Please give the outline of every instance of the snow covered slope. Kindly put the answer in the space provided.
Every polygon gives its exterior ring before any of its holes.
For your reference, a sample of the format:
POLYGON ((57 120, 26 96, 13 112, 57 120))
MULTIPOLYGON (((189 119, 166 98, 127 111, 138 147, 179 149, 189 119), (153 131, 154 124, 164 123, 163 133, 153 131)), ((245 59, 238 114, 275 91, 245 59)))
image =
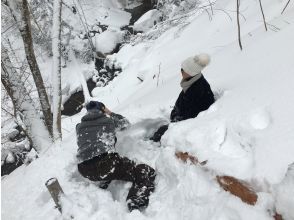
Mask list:
POLYGON ((152 166, 157 170, 156 189, 150 198, 150 206, 142 213, 136 211, 128 213, 125 200, 130 184, 117 181, 112 183, 108 190, 101 190, 93 183, 82 178, 77 172, 75 154, 77 148, 75 140, 75 125, 86 111, 70 118, 64 118, 63 123, 64 133, 63 148, 51 148, 38 159, 28 166, 22 166, 2 180, 2 219, 61 219, 60 215, 56 209, 44 185, 45 181, 51 177, 57 177, 68 196, 64 201, 64 218, 74 214, 75 219, 159 219, 205 219, 210 220, 233 219, 273 219, 269 210, 273 210, 276 200, 283 199, 277 208, 290 220, 294 209, 280 204, 293 204, 293 181, 287 179, 276 193, 276 187, 282 180, 290 163, 294 162, 294 89, 293 85, 294 79, 294 5, 292 1, 282 16, 281 11, 287 1, 271 0, 262 2, 269 30, 265 32, 257 0, 241 1, 241 11, 246 19, 241 19, 241 27, 243 51, 239 49, 237 41, 237 30, 234 13, 235 1, 224 0, 216 2, 211 21, 206 12, 193 14, 187 18, 185 25, 174 26, 154 40, 147 40, 134 46, 126 45, 114 58, 123 66, 123 72, 106 87, 94 89, 93 93, 99 101, 103 101, 110 109, 127 117, 134 124, 129 130, 118 134, 117 150, 123 155, 152 166), (212 62, 203 72, 215 93, 217 100, 207 111, 203 112, 196 118, 172 124, 167 132, 163 137, 161 146, 146 139, 161 124, 168 120, 170 110, 180 91, 180 64, 182 60, 200 52, 211 53, 212 62), (258 192, 258 200, 255 206, 246 205, 238 198, 222 190, 215 180, 215 174, 231 175, 250 182, 258 192), (201 160, 207 160, 206 169, 180 162, 173 156, 176 150, 187 151, 197 156, 201 160))

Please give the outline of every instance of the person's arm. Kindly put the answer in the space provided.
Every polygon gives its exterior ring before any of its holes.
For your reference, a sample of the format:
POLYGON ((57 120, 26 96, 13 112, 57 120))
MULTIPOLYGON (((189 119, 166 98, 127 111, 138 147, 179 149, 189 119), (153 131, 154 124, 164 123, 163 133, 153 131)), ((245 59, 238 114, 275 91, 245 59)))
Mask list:
POLYGON ((179 108, 176 106, 175 105, 172 111, 171 110, 170 118, 171 122, 175 122, 183 120, 183 116, 182 118, 179 108))
POLYGON ((175 122, 183 120, 183 113, 181 109, 183 104, 182 105, 183 101, 182 99, 183 99, 182 95, 183 96, 182 92, 181 92, 178 98, 172 111, 171 110, 170 118, 171 122, 175 122))
POLYGON ((115 128, 119 130, 123 130, 127 128, 130 124, 130 123, 126 118, 119 114, 117 114, 113 112, 111 112, 106 106, 104 109, 104 113, 110 116, 110 117, 113 121, 115 125, 115 128))

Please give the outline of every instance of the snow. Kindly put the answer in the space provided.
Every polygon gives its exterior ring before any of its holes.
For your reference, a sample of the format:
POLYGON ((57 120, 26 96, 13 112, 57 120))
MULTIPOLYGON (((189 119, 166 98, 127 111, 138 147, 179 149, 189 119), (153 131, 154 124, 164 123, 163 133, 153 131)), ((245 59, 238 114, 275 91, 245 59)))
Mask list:
POLYGON ((48 180, 45 185, 48 186, 52 185, 53 183, 57 181, 57 179, 56 178, 52 178, 48 180))
POLYGON ((61 97, 62 99, 61 92, 61 53, 60 55, 61 49, 61 28, 62 4, 61 0, 55 0, 53 4, 53 16, 52 39, 52 52, 53 56, 52 61, 52 77, 53 97, 52 103, 53 125, 53 135, 54 141, 60 140, 61 138, 61 134, 60 127, 58 124, 58 117, 61 113, 61 97))
MULTIPOLYGON (((131 14, 122 10, 120 10, 121 6, 119 5, 117 1, 109 0, 102 0, 98 1, 94 0, 79 0, 75 1, 69 0, 64 1, 69 5, 74 6, 75 6, 80 13, 81 14, 83 14, 82 10, 83 11, 85 16, 83 20, 85 19, 89 25, 90 26, 98 22, 101 24, 119 28, 129 24, 129 20, 131 19, 131 14)), ((74 27, 79 26, 81 26, 80 22, 77 22, 74 26, 74 27)), ((69 16, 72 16, 72 12, 71 14, 69 16)), ((71 21, 70 17, 68 19, 71 21)))
POLYGON ((15 162, 15 158, 13 154, 10 152, 9 152, 6 158, 6 162, 8 163, 12 163, 15 162))
POLYGON ((97 51, 104 53, 109 53, 113 51, 117 45, 117 44, 121 42, 123 37, 123 32, 118 30, 113 30, 109 29, 98 35, 95 35, 94 39, 94 45, 97 51))
POLYGON ((294 164, 291 164, 289 167, 285 177, 280 184, 276 185, 276 194, 277 211, 283 215, 285 219, 294 219, 294 209, 293 211, 294 203, 294 164))
POLYGON ((266 128, 270 125, 271 121, 271 117, 269 113, 264 109, 259 109, 261 110, 257 110, 249 116, 250 118, 250 123, 252 127, 258 130, 261 129, 261 130, 266 128))
MULTIPOLYGON (((77 219, 124 219, 128 220, 169 219, 208 219, 212 220, 233 219, 273 219, 269 210, 276 209, 287 220, 293 219, 293 176, 291 170, 286 174, 288 167, 294 160, 294 115, 293 88, 294 28, 294 6, 290 3, 283 15, 279 14, 287 1, 272 1, 262 2, 270 31, 265 32, 257 0, 242 1, 241 10, 246 19, 241 19, 241 28, 243 51, 238 48, 236 24, 223 11, 215 9, 225 9, 234 20, 235 1, 224 0, 216 2, 214 13, 211 21, 206 12, 192 15, 186 19, 188 23, 184 28, 176 26, 170 28, 158 38, 133 45, 126 45, 116 54, 111 56, 121 65, 123 72, 105 87, 95 89, 92 93, 94 98, 105 103, 108 108, 127 117, 133 125, 129 129, 118 133, 117 152, 139 163, 145 163, 155 168, 157 173, 155 192, 151 195, 149 207, 142 213, 138 211, 128 212, 125 200, 131 183, 116 181, 111 183, 108 190, 99 189, 98 184, 82 178, 77 171, 75 126, 85 114, 85 110, 75 116, 63 118, 63 140, 61 148, 52 147, 35 160, 28 166, 21 166, 2 180, 2 219, 61 219, 44 184, 51 177, 57 178, 66 195, 62 200, 64 218, 68 218, 72 215, 77 219), (161 145, 148 139, 159 126, 168 122, 169 113, 180 91, 180 64, 183 59, 201 52, 210 53, 211 63, 202 71, 216 95, 217 100, 207 111, 203 112, 196 118, 172 124, 162 139, 161 145), (215 179, 215 175, 230 175, 247 181, 257 190, 258 200, 255 206, 245 205, 240 199, 221 189, 215 179), (179 150, 188 152, 198 157, 200 161, 207 160, 207 164, 203 167, 185 164, 174 157, 174 153, 179 150), (143 83, 136 78, 142 75, 143 83)), ((83 70, 81 66, 77 65, 71 71, 76 72, 83 70)))
POLYGON ((150 10, 141 16, 134 24, 134 30, 139 31, 146 31, 153 27, 155 24, 155 23, 159 22, 161 16, 162 16, 161 12, 156 9, 152 9, 154 10, 150 10))

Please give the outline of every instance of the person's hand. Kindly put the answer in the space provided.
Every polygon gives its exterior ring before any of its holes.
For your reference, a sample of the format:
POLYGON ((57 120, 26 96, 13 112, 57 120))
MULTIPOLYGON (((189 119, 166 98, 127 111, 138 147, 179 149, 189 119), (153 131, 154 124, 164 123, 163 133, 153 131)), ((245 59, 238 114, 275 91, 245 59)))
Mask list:
POLYGON ((110 115, 112 112, 105 106, 103 110, 105 114, 110 115))

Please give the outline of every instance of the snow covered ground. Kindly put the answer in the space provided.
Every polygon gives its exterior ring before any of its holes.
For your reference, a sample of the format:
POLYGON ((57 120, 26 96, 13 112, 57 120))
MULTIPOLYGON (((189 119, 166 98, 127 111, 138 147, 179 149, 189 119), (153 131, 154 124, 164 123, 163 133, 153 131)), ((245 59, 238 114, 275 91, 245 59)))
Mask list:
POLYGON ((75 154, 77 149, 75 133, 75 125, 85 113, 85 109, 76 116, 63 118, 63 141, 62 148, 52 147, 28 166, 22 166, 9 175, 2 179, 2 219, 60 219, 61 215, 56 210, 44 184, 50 177, 57 177, 67 196, 63 201, 64 218, 69 218, 71 214, 77 219, 124 219, 129 220, 166 219, 170 220, 189 219, 224 220, 273 219, 269 210, 276 208, 287 220, 293 219, 294 189, 293 172, 283 180, 289 164, 294 163, 294 84, 294 5, 292 1, 282 15, 280 14, 287 0, 274 0, 262 1, 269 30, 265 32, 258 1, 253 0, 241 1, 241 11, 246 19, 241 19, 241 28, 243 51, 239 49, 237 39, 237 30, 234 13, 235 1, 224 0, 216 2, 211 21, 205 11, 188 17, 185 26, 176 26, 163 33, 158 39, 146 41, 133 46, 127 45, 112 57, 122 65, 123 72, 105 87, 97 88, 92 92, 94 96, 112 110, 125 116, 132 122, 132 128, 118 134, 117 151, 138 162, 146 163, 157 169, 156 191, 151 195, 149 207, 142 213, 135 211, 128 213, 125 201, 130 183, 116 181, 111 184, 108 190, 99 189, 95 183, 83 179, 77 172, 75 154), (180 64, 182 60, 200 52, 205 52, 211 55, 212 63, 202 72, 210 83, 217 100, 207 111, 203 112, 196 118, 172 124, 162 139, 161 145, 147 140, 156 128, 168 120, 170 110, 180 91, 180 64), (246 205, 238 198, 221 189, 215 180, 215 174, 230 175, 250 182, 258 193, 258 200, 255 206, 246 205), (203 160, 207 160, 206 169, 178 161, 174 155, 176 150, 187 151, 203 160), (226 14, 221 10, 226 10, 232 19, 226 14))

